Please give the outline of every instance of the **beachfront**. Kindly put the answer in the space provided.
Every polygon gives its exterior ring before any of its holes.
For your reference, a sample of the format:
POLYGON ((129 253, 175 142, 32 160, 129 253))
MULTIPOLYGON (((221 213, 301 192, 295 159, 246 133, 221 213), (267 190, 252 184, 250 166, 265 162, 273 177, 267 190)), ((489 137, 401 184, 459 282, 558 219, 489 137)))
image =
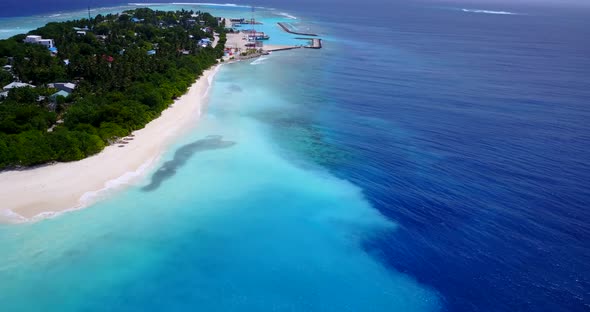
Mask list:
MULTIPOLYGON (((58 163, 22 170, 0 172, 0 196, 3 200, 0 206, 0 222, 22 222, 41 219, 66 211, 83 208, 112 192, 112 190, 137 182, 163 152, 173 139, 185 132, 196 120, 200 114, 202 105, 206 100, 207 90, 217 69, 209 70, 190 88, 188 92, 162 113, 160 117, 147 124, 145 128, 136 131, 129 137, 121 138, 98 154, 79 161, 58 163)), ((253 49, 247 46, 247 32, 227 33, 226 49, 235 51, 235 57, 227 55, 222 60, 229 61, 258 57, 265 51, 282 50, 303 47, 287 45, 265 45, 263 51, 243 56, 240 53, 253 49)), ((216 48, 221 36, 215 32, 211 46, 216 48)), ((230 18, 225 18, 226 26, 231 26, 230 18)))
POLYGON ((209 88, 213 78, 220 65, 208 70, 190 87, 189 91, 174 102, 170 107, 163 111, 160 117, 147 124, 145 128, 135 131, 132 140, 127 140, 128 144, 112 144, 98 154, 76 162, 60 163, 19 171, 8 171, 0 173, 0 197, 2 201, 0 208, 0 222, 21 222, 45 218, 65 211, 79 209, 91 204, 111 190, 122 187, 136 180, 154 164, 165 149, 174 139, 192 127, 201 115, 202 107, 206 102, 209 88))

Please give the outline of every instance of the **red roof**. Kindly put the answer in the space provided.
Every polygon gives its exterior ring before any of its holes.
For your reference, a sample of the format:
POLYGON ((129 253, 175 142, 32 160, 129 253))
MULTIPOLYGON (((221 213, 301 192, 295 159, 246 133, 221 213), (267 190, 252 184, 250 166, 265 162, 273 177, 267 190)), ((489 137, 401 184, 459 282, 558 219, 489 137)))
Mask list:
POLYGON ((114 61, 114 58, 112 56, 102 55, 102 58, 108 62, 110 63, 114 61))

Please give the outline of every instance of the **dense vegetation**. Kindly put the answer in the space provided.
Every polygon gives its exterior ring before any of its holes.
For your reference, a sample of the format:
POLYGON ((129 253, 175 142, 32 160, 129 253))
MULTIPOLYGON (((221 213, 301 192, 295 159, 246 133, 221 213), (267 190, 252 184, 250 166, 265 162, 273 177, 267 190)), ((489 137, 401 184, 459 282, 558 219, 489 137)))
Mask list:
POLYGON ((0 100, 0 169, 35 165, 55 161, 74 161, 96 153, 115 140, 143 127, 155 118, 191 85, 202 72, 216 63, 223 54, 225 39, 225 30, 218 26, 218 19, 207 13, 188 11, 167 12, 138 9, 123 13, 60 23, 52 23, 28 33, 54 39, 59 52, 52 56, 45 46, 22 42, 26 35, 18 35, 6 40, 0 40, 0 66, 11 65, 11 70, 0 70, 0 87, 17 80, 33 84, 36 88, 25 87, 12 89, 6 98, 0 100), (49 96, 58 90, 46 88, 53 82, 75 82, 77 86, 70 96, 50 99, 49 96), (213 30, 221 35, 215 48, 198 46, 198 40, 202 38, 214 39, 213 30), (87 29, 86 34, 76 33, 81 29, 87 29), (157 53, 149 55, 151 49, 157 53))

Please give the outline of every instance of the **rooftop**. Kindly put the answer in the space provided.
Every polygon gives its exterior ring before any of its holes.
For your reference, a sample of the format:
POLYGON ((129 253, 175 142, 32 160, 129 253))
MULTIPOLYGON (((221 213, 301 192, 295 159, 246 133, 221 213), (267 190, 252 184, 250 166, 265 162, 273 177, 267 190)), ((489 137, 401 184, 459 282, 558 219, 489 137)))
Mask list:
POLYGON ((70 94, 70 93, 66 91, 61 90, 55 93, 50 96, 52 98, 56 98, 58 96, 68 97, 70 94))
POLYGON ((4 90, 9 90, 14 88, 29 87, 34 87, 36 86, 32 85, 26 83, 18 82, 13 82, 3 87, 4 90))

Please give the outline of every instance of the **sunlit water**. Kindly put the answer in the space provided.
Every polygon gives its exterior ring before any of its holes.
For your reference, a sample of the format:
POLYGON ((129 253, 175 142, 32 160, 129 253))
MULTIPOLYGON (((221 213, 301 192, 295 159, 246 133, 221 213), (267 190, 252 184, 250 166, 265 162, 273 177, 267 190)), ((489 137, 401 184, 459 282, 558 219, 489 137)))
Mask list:
MULTIPOLYGON (((275 26, 277 21, 287 22, 301 30, 319 33, 324 40, 324 49, 282 52, 240 64, 224 65, 216 76, 207 113, 187 136, 180 138, 141 182, 90 208, 33 224, 0 227, 0 307, 10 311, 188 310, 239 311, 586 311, 590 305, 590 234, 589 193, 590 84, 590 10, 554 3, 555 7, 477 1, 447 5, 443 2, 370 0, 365 2, 260 0, 255 14, 266 23, 256 28, 270 34, 269 44, 301 43, 275 26)), ((84 17, 88 12, 56 12, 53 2, 45 14, 33 17, 0 19, 0 37, 41 26, 45 21, 84 17)), ((182 5, 186 9, 201 9, 222 16, 251 17, 249 7, 182 5)), ((128 5, 92 11, 104 13, 135 7, 128 5)), ((177 9, 181 6, 164 4, 152 8, 177 9)))
MULTIPOLYGON (((361 243, 375 235, 395 230, 396 224, 384 217, 369 204, 358 187, 336 177, 293 150, 314 152, 313 146, 303 146, 296 139, 310 134, 302 131, 289 143, 282 122, 305 123, 300 114, 298 92, 289 91, 291 86, 305 81, 305 77, 297 73, 299 66, 307 66, 305 56, 319 51, 297 50, 249 61, 222 66, 214 81, 206 114, 189 134, 179 140, 141 182, 92 207, 33 224, 0 227, 0 301, 4 311, 141 311, 150 310, 183 311, 194 309, 206 311, 429 311, 438 309, 439 301, 435 292, 418 284, 409 277, 389 269, 365 252, 361 243)), ((287 43, 290 35, 269 31, 276 41, 287 43)), ((271 25, 282 18, 273 15, 267 22, 271 25)))

